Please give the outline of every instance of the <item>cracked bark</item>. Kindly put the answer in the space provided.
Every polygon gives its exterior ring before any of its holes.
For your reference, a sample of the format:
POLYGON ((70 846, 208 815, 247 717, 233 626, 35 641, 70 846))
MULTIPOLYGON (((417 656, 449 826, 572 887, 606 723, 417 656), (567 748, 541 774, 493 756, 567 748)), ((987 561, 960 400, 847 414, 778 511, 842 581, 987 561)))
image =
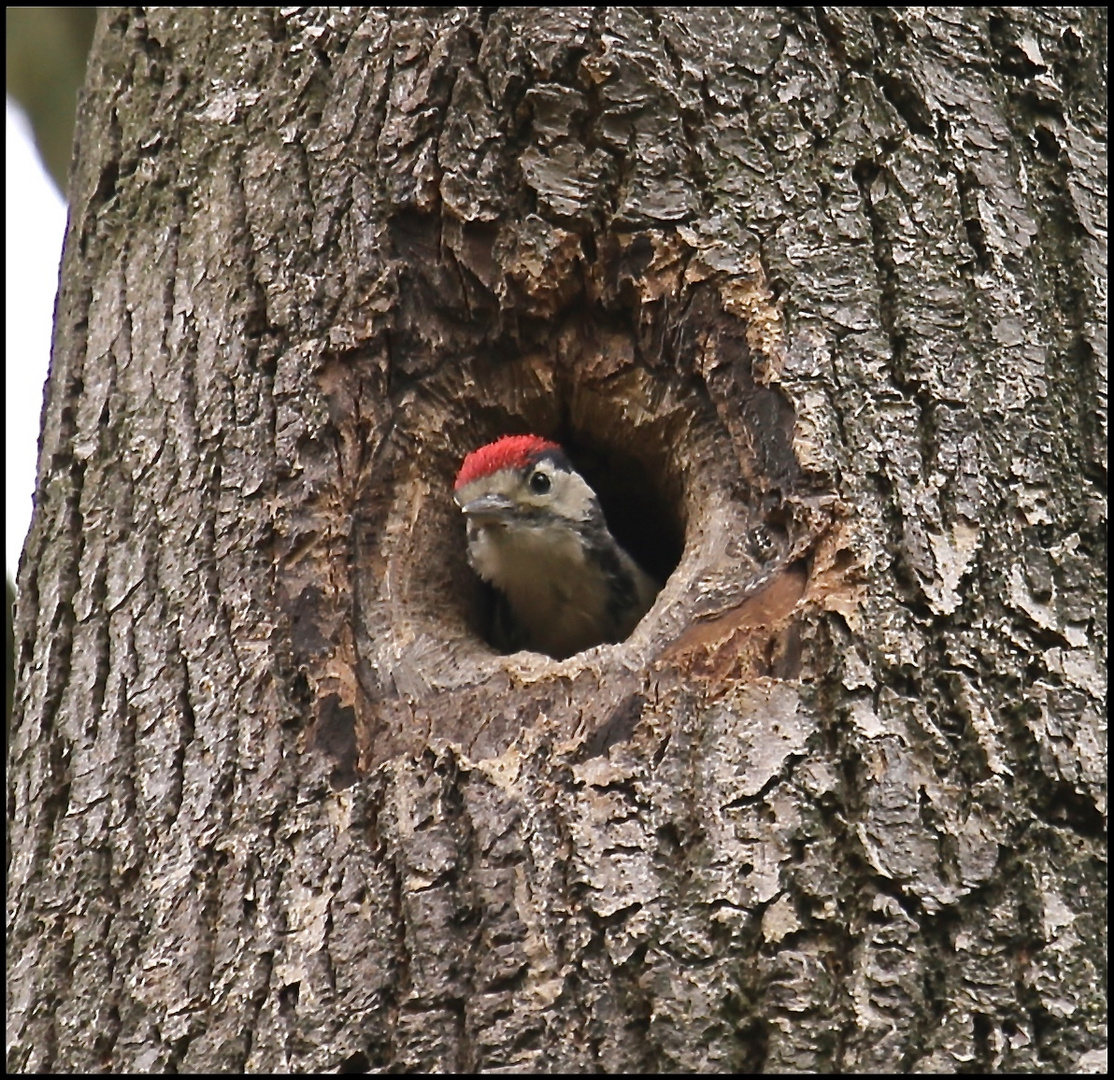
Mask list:
POLYGON ((9 756, 9 1069, 20 1071, 548 1070, 1063 1071, 1094 1069, 1105 1034, 1105 842, 1105 12, 1098 9, 442 9, 105 9, 82 103, 34 521, 18 583, 17 681, 9 756), (447 492, 457 463, 482 438, 526 428, 562 438, 599 487, 613 525, 668 584, 632 639, 563 661, 491 650, 447 492))

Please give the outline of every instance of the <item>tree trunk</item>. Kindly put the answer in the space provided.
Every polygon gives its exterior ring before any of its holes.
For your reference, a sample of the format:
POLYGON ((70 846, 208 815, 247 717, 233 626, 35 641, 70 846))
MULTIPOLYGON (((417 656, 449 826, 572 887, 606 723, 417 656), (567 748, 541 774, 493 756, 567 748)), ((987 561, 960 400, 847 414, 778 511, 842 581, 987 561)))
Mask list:
POLYGON ((1105 10, 1095 9, 189 9, 108 9, 101 15, 82 104, 34 521, 18 583, 16 696, 9 753, 9 1070, 26 1071, 540 1070, 1062 1071, 1094 1069, 1105 1025, 1105 10), (562 660, 494 649, 449 489, 463 454, 496 435, 527 430, 561 440, 597 490, 618 538, 667 584, 632 638, 562 660))

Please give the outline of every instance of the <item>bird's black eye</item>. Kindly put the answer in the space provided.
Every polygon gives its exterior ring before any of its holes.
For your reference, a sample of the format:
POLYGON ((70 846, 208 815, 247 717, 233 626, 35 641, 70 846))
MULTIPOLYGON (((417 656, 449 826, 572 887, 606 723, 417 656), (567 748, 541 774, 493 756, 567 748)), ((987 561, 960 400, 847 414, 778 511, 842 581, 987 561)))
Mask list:
POLYGON ((551 479, 547 474, 539 470, 534 472, 530 477, 528 483, 532 492, 536 494, 545 494, 551 489, 551 479))

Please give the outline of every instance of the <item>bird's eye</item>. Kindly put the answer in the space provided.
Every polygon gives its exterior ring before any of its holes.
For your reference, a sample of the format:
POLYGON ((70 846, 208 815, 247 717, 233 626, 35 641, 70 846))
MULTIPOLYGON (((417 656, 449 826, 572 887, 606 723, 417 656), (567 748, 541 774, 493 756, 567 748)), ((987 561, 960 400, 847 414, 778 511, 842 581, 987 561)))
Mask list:
POLYGON ((551 480, 549 476, 540 470, 534 472, 529 479, 529 486, 532 492, 536 494, 545 494, 551 489, 551 480))

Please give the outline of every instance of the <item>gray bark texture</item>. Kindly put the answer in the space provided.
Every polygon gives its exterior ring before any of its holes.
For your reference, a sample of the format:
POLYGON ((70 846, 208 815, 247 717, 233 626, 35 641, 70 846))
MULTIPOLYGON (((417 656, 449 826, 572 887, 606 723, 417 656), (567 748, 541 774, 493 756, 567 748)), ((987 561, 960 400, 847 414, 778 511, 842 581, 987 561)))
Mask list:
POLYGON ((80 113, 34 522, 18 581, 15 700, 8 764, 8 1065, 15 1071, 1096 1071, 1105 1042, 1106 9, 285 9, 104 9, 80 113), (529 430, 560 439, 597 489, 616 534, 666 585, 632 638, 565 659, 496 652, 450 488, 463 454, 498 435, 529 430))

